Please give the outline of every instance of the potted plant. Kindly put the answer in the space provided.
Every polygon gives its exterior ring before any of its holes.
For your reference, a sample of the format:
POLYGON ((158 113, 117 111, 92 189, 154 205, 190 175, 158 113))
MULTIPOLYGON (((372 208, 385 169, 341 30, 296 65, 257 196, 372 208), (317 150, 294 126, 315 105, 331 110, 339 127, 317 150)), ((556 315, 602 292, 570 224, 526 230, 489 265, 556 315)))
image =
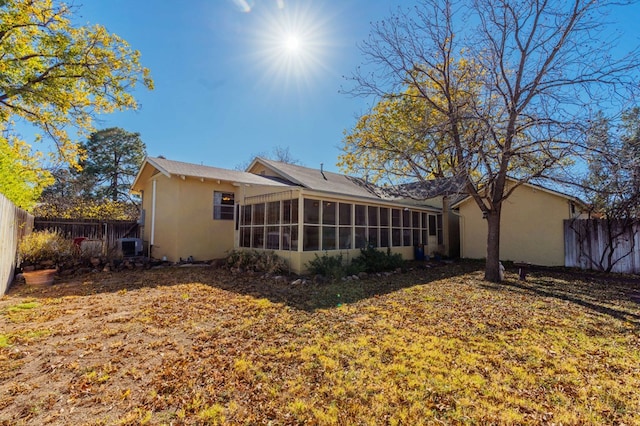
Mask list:
POLYGON ((41 231, 35 231, 27 235, 20 241, 18 250, 20 263, 27 284, 34 285, 50 285, 53 281, 54 276, 57 271, 58 264, 72 256, 73 250, 73 244, 70 240, 66 240, 62 235, 55 231, 45 230, 41 231))

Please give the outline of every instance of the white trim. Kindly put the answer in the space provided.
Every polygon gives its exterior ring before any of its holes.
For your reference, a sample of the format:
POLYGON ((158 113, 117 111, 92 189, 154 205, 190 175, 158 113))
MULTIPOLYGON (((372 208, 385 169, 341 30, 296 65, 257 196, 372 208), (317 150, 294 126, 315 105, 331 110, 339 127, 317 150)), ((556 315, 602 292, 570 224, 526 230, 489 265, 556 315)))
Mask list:
POLYGON ((156 205, 156 185, 157 181, 154 179, 152 182, 152 203, 151 222, 150 241, 150 245, 153 246, 155 242, 155 227, 156 205))

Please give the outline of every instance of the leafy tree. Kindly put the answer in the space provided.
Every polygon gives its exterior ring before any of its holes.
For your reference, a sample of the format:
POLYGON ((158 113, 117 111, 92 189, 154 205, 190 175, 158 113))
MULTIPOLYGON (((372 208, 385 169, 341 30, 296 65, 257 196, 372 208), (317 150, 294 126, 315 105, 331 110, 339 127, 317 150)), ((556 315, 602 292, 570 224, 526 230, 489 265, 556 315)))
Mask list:
POLYGON ((131 133, 119 128, 110 128, 93 133, 89 139, 82 147, 86 154, 86 158, 82 163, 83 168, 79 171, 73 168, 60 168, 50 171, 56 180, 52 185, 44 190, 40 202, 34 212, 39 217, 113 219, 133 220, 137 218, 139 200, 129 194, 129 189, 145 155, 145 146, 138 133, 131 133))
POLYGON ((369 38, 360 46, 369 67, 357 69, 350 80, 355 84, 349 93, 381 99, 374 111, 361 119, 352 132, 347 134, 342 168, 355 171, 358 158, 366 159, 365 169, 378 177, 390 177, 388 163, 394 163, 393 174, 405 178, 423 179, 439 174, 460 179, 486 219, 488 227, 485 280, 500 281, 499 256, 500 227, 502 206, 517 187, 533 180, 560 179, 575 158, 587 149, 584 128, 590 104, 611 104, 637 87, 638 54, 633 53, 619 60, 611 57, 613 41, 603 35, 602 15, 618 1, 575 0, 568 2, 529 0, 425 0, 412 10, 400 9, 387 20, 374 24, 369 38), (378 125, 389 135, 400 134, 401 138, 392 138, 403 149, 389 149, 378 125), (401 119, 388 120, 378 109, 389 106, 401 119), (406 103, 419 105, 420 119, 411 117, 415 112, 403 107, 406 103))
POLYGON ((37 205, 32 213, 37 217, 47 218, 78 219, 121 220, 126 220, 133 221, 138 219, 139 215, 139 211, 136 205, 132 203, 126 202, 107 200, 98 200, 75 197, 66 202, 59 198, 55 198, 37 205))
MULTIPOLYGON (((131 93, 139 82, 150 89, 154 87, 148 70, 140 65, 140 53, 130 48, 126 41, 101 26, 73 26, 71 20, 74 9, 59 0, 3 0, 0 4, 0 121, 3 131, 10 131, 15 120, 33 125, 55 143, 55 158, 75 167, 78 163, 79 145, 71 139, 69 129, 85 133, 92 131, 92 119, 98 114, 138 107, 131 93)), ((24 141, 14 138, 7 142, 16 156, 12 164, 27 167, 33 172, 28 176, 23 176, 24 182, 15 181, 15 185, 25 185, 37 191, 43 187, 48 175, 34 158, 24 141), (29 179, 45 179, 45 181, 34 181, 29 179)), ((10 174, 19 175, 15 169, 3 169, 1 180, 8 179, 10 174)), ((15 187, 9 191, 12 195, 18 192, 15 187)))
POLYGON ((53 179, 50 174, 38 166, 39 155, 32 153, 28 145, 16 138, 9 135, 0 134, 0 193, 3 194, 17 206, 30 211, 36 204, 44 187, 52 183, 53 179))
POLYGON ((91 134, 89 140, 83 146, 87 158, 82 162, 83 168, 82 175, 94 185, 94 197, 98 199, 109 199, 113 201, 132 201, 129 190, 146 155, 146 147, 139 133, 131 133, 119 128, 108 128, 91 134))

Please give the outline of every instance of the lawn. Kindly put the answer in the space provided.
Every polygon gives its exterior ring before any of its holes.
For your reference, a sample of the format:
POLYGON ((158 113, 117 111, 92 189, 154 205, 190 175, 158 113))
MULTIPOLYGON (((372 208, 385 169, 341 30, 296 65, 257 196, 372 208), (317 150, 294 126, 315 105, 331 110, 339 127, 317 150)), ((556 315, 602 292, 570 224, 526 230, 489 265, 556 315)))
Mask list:
POLYGON ((17 283, 0 302, 0 424, 316 424, 320 425, 385 424, 640 424, 640 284, 634 280, 610 280, 601 275, 582 275, 547 271, 530 274, 524 283, 512 271, 502 285, 484 283, 477 263, 463 263, 335 284, 292 285, 208 268, 181 268, 90 274, 62 280, 48 288, 32 288, 17 283))

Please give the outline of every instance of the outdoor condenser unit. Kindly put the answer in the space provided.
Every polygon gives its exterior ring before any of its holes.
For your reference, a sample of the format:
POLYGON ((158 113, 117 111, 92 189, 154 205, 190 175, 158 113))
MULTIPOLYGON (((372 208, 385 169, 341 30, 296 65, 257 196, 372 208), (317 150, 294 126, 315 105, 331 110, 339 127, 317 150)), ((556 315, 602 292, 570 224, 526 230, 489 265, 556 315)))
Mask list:
POLYGON ((143 249, 142 240, 139 238, 123 238, 118 240, 121 251, 124 257, 128 257, 141 256, 143 253, 143 249))

